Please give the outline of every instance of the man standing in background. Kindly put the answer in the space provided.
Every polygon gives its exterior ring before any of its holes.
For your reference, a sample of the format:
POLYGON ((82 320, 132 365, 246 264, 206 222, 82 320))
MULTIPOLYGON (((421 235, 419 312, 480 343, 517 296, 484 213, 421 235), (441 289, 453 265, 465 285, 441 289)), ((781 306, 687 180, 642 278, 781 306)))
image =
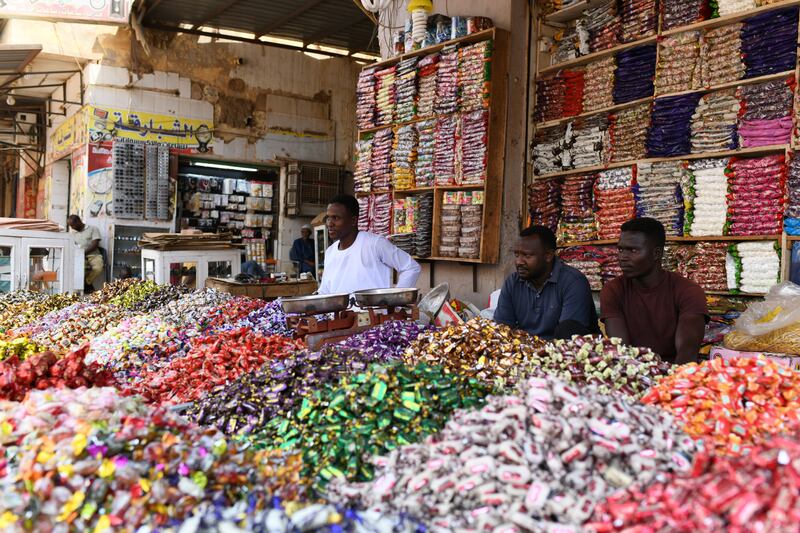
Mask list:
POLYGON ((86 295, 94 291, 93 282, 103 273, 104 265, 103 259, 99 248, 101 237, 100 233, 97 227, 84 224, 79 216, 73 214, 68 217, 68 224, 72 231, 74 242, 84 250, 85 258, 85 271, 84 282, 86 295))
POLYGON ((314 274, 315 263, 314 258, 314 242, 311 238, 311 226, 306 224, 301 227, 301 237, 295 240, 290 251, 290 260, 299 265, 298 274, 309 273, 314 274))

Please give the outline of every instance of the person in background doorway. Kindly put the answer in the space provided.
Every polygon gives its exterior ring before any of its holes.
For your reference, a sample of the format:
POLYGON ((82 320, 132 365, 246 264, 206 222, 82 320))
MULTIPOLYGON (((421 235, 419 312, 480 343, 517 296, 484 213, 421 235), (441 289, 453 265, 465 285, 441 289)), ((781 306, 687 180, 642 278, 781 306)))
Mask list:
POLYGON ((345 194, 337 196, 330 200, 326 214, 326 223, 330 238, 333 242, 325 252, 325 270, 318 294, 336 294, 351 293, 362 290, 389 288, 391 284, 392 269, 398 272, 397 288, 409 288, 414 287, 421 271, 420 265, 407 253, 401 250, 383 237, 358 229, 359 205, 355 197, 345 194))
POLYGON ((564 263, 556 255, 556 237, 549 228, 542 226, 532 226, 522 231, 513 249, 516 271, 507 278, 502 288, 494 316, 496 322, 520 329, 545 339, 569 338, 573 335, 584 335, 598 332, 597 317, 589 282, 580 271, 564 263))
POLYGON ((68 224, 73 233, 73 238, 76 244, 84 250, 85 258, 85 274, 84 281, 86 294, 91 293, 94 289, 93 284, 96 279, 103 273, 104 265, 103 259, 99 247, 101 238, 100 233, 97 227, 85 224, 78 215, 73 215, 68 216, 68 224))
POLYGON ((618 337, 626 344, 651 348, 665 360, 675 364, 682 364, 696 361, 703 340, 707 315, 707 305, 704 291, 698 284, 673 272, 666 271, 661 267, 666 239, 664 226, 657 220, 645 217, 630 220, 623 225, 618 245, 618 258, 623 275, 606 284, 601 293, 601 315, 608 337, 618 337))
POLYGON ((290 260, 299 265, 299 269, 298 274, 307 273, 314 274, 315 263, 314 258, 314 242, 311 238, 311 234, 312 230, 310 225, 306 224, 301 227, 301 237, 295 240, 290 251, 290 260))

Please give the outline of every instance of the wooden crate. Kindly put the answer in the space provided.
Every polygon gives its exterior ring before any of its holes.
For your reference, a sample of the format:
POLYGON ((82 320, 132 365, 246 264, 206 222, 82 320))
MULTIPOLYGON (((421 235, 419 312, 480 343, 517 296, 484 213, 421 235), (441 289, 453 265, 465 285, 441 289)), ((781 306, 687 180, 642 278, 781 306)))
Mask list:
POLYGON ((215 278, 207 278, 205 286, 211 288, 236 296, 243 296, 268 300, 273 300, 280 297, 291 297, 309 295, 316 291, 318 287, 317 282, 313 280, 307 281, 291 281, 283 283, 240 283, 229 279, 215 278))

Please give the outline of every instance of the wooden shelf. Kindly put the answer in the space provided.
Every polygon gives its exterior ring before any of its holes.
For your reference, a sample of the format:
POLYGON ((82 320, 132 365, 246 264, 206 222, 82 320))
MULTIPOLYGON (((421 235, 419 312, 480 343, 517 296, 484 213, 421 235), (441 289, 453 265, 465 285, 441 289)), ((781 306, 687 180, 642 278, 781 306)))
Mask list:
POLYGON ((397 190, 393 190, 394 195, 401 194, 411 194, 411 195, 420 193, 431 192, 435 191, 435 187, 431 186, 432 187, 424 187, 407 189, 397 190))
POLYGON ((629 43, 625 43, 610 49, 600 51, 589 54, 558 64, 542 68, 538 71, 537 76, 539 77, 562 70, 586 64, 598 59, 606 57, 631 48, 656 43, 659 38, 655 35, 629 43))
POLYGON ((495 38, 496 28, 491 28, 456 39, 449 40, 443 43, 423 48, 395 56, 391 58, 375 63, 370 64, 365 68, 375 68, 379 69, 388 67, 401 61, 408 58, 428 55, 442 50, 443 48, 460 44, 471 44, 495 38))
MULTIPOLYGON (((755 236, 669 236, 666 238, 667 242, 734 242, 757 241, 779 241, 783 237, 780 235, 757 235, 755 236)), ((581 246, 591 246, 612 245, 617 243, 619 239, 600 240, 562 243, 557 246, 560 248, 567 248, 581 246)))
POLYGON ((564 8, 544 17, 545 23, 555 23, 562 24, 577 19, 587 10, 604 4, 608 0, 582 0, 566 8, 564 8))
POLYGON ((794 6, 800 5, 800 0, 789 0, 786 1, 767 5, 725 16, 706 20, 689 25, 679 27, 663 31, 659 34, 663 37, 694 30, 705 29, 711 29, 735 23, 761 13, 794 6))
POLYGON ((762 298, 766 296, 766 293, 744 293, 736 291, 715 291, 705 290, 706 295, 718 295, 722 296, 743 297, 762 298))

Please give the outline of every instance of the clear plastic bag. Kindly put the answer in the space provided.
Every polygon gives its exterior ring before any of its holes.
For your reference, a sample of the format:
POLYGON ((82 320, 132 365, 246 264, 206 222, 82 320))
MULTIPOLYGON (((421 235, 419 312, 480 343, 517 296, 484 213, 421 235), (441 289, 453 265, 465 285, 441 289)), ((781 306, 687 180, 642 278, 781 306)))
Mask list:
POLYGON ((734 329, 752 336, 761 336, 800 322, 800 285, 795 284, 787 281, 773 286, 763 301, 752 303, 736 322, 734 329))

